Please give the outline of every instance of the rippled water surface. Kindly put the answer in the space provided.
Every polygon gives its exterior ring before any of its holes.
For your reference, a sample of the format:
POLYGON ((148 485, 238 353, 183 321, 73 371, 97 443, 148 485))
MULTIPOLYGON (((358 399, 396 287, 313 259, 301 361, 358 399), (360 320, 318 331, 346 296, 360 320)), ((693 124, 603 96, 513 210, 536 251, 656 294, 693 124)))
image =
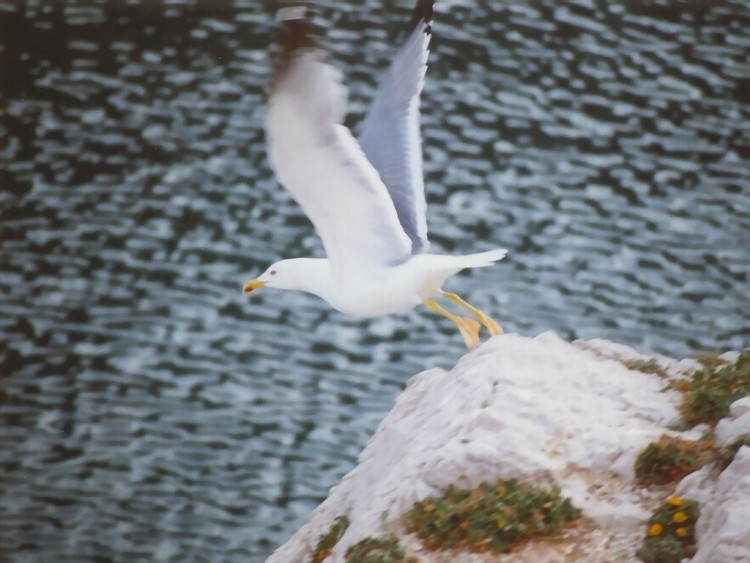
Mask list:
MULTIPOLYGON (((464 351, 454 326, 425 310, 374 320, 352 320, 310 296, 267 291, 248 299, 240 293, 241 283, 278 258, 321 253, 321 245, 301 211, 275 182, 266 159, 262 127, 274 1, 198 2, 0 2, 0 210, 0 305, 1 403, 0 556, 13 561, 259 561, 290 534, 346 471, 409 376, 431 366, 451 367, 464 351)), ((463 253, 505 245, 511 252, 498 266, 457 277, 449 286, 498 318, 507 330, 532 335, 552 329, 566 338, 608 337, 646 351, 681 355, 748 346, 750 319, 750 8, 747 2, 562 2, 438 2, 430 69, 423 102, 426 176, 433 249, 463 253)), ((357 124, 408 14, 409 2, 338 3, 318 2, 325 43, 350 81, 350 123, 357 124)))

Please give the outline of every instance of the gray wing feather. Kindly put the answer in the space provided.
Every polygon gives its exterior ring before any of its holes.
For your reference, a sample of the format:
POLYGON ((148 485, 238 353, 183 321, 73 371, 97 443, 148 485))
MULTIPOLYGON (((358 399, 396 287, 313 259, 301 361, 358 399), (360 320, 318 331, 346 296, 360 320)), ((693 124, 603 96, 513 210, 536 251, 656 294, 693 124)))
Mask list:
POLYGON ((428 246, 420 128, 419 123, 419 106, 426 68, 433 0, 419 0, 414 10, 407 34, 380 84, 378 91, 365 119, 359 142, 368 159, 377 171, 387 188, 396 209, 399 221, 411 241, 413 254, 424 252, 428 246))

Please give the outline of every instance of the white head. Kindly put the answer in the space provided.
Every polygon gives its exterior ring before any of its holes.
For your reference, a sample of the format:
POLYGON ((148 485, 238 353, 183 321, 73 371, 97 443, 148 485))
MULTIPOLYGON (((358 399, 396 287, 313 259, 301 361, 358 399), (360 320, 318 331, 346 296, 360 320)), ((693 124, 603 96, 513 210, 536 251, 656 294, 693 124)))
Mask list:
POLYGON ((298 290, 310 292, 319 295, 321 284, 327 283, 328 273, 328 261, 324 259, 297 258, 281 260, 268 267, 262 275, 244 284, 243 292, 248 293, 263 287, 268 287, 287 290, 298 290))

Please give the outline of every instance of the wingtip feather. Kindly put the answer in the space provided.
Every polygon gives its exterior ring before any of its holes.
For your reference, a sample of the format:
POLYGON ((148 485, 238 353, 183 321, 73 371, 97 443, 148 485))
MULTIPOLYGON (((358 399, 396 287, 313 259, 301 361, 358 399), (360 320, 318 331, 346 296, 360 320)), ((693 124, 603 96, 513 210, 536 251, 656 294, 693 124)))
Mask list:
POLYGON ((289 3, 277 10, 276 19, 280 24, 279 39, 282 49, 282 59, 287 57, 300 49, 307 48, 311 48, 316 46, 313 26, 308 16, 308 10, 306 5, 301 3, 289 3))
POLYGON ((278 48, 272 56, 272 66, 274 70, 271 82, 271 92, 275 91, 287 73, 297 52, 307 49, 314 49, 316 44, 314 28, 308 13, 308 7, 305 2, 295 1, 283 2, 282 7, 277 10, 275 18, 279 25, 278 34, 278 48))
POLYGON ((406 35, 407 37, 418 27, 421 22, 425 22, 424 33, 430 36, 431 30, 431 25, 433 14, 434 0, 417 0, 410 20, 407 26, 406 35))

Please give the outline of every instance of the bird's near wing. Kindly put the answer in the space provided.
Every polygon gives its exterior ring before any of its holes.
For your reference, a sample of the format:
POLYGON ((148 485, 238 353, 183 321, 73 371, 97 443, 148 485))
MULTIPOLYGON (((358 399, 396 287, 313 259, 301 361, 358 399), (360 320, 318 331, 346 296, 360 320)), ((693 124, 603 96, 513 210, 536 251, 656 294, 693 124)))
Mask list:
POLYGON ((322 240, 334 270, 364 269, 404 261, 410 254, 410 241, 399 222, 394 205, 380 177, 349 130, 342 125, 346 94, 339 72, 325 62, 325 54, 315 46, 310 25, 299 7, 280 11, 282 51, 268 105, 266 128, 270 160, 281 183, 301 206, 315 227, 322 240))
POLYGON ((386 72, 365 120, 359 141, 368 159, 379 173, 388 190, 396 208, 399 219, 412 244, 412 252, 416 254, 425 251, 428 246, 420 128, 419 123, 419 105, 427 64, 433 6, 433 0, 418 0, 404 38, 390 66, 386 72))

